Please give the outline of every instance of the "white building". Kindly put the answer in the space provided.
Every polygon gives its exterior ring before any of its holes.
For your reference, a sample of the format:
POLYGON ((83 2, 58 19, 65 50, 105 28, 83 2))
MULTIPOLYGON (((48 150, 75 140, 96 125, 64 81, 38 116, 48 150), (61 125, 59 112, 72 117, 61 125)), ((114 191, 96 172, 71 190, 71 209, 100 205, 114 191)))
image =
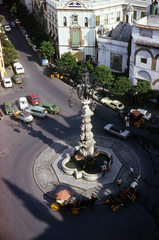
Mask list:
MULTIPOLYGON (((49 33, 52 40, 55 44, 57 58, 57 56, 69 51, 76 55, 77 59, 80 61, 87 59, 91 59, 97 61, 98 57, 97 51, 97 37, 99 33, 103 33, 116 27, 119 22, 123 20, 123 10, 125 6, 129 4, 129 0, 116 0, 115 2, 109 1, 100 0, 92 1, 94 0, 81 1, 75 0, 77 1, 53 0, 47 0, 44 2, 37 0, 33 0, 33 9, 37 17, 41 16, 41 23, 45 28, 45 30, 49 33)), ((146 1, 134 0, 132 4, 134 8, 134 18, 137 19, 145 15, 146 1)))
POLYGON ((150 0, 147 0, 147 16, 144 17, 136 21, 132 29, 132 40, 131 44, 132 44, 131 48, 130 65, 129 78, 130 78, 134 85, 136 85, 138 81, 146 80, 151 82, 151 87, 154 89, 159 89, 159 4, 155 3, 151 4, 150 0), (156 15, 151 15, 153 14, 158 14, 156 15))
POLYGON ((130 42, 132 30, 133 18, 133 7, 129 4, 125 7, 124 12, 124 22, 120 22, 114 29, 103 36, 99 36, 98 39, 98 59, 99 65, 104 65, 108 66, 111 70, 112 72, 121 73, 126 73, 128 76, 128 69, 130 42))

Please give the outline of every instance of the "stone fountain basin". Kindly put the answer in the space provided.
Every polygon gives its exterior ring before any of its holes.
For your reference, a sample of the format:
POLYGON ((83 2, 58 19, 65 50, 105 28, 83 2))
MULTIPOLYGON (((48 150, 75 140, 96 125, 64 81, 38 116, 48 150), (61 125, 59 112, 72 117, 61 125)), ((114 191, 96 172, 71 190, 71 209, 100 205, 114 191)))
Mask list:
MULTIPOLYGON (((66 166, 67 163, 71 161, 71 157, 74 156, 74 152, 78 149, 75 147, 65 151, 64 151, 62 159, 61 158, 55 161, 52 165, 55 171, 57 167, 59 168, 60 166, 64 174, 68 175, 68 177, 69 179, 69 176, 74 177, 79 181, 81 179, 85 180, 89 182, 99 181, 102 177, 102 175, 98 173, 97 174, 93 174, 87 173, 83 170, 82 171, 78 171, 77 168, 70 168, 66 166)), ((111 167, 112 171, 107 174, 112 175, 112 173, 113 171, 113 176, 111 176, 115 179, 122 165, 121 163, 114 154, 112 150, 100 147, 98 149, 99 154, 101 154, 105 155, 109 157, 112 155, 115 160, 116 161, 112 161, 111 167)), ((103 178, 107 178, 106 174, 105 177, 103 178)))

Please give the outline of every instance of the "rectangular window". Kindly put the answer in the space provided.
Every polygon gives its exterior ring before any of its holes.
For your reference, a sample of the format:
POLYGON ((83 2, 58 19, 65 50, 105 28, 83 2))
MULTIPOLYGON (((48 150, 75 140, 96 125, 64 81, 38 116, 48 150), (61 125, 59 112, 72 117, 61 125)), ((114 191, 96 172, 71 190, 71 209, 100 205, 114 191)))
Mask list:
POLYGON ((120 12, 117 12, 117 21, 120 21, 120 12))
POLYGON ((104 17, 104 25, 108 24, 108 14, 105 14, 104 17))
POLYGON ((141 62, 145 64, 147 64, 147 59, 143 58, 141 58, 141 62))
POLYGON ((141 12, 141 18, 144 17, 145 17, 146 13, 145 12, 141 12))
POLYGON ((73 30, 72 35, 72 45, 80 45, 79 32, 74 32, 73 30))
POLYGON ((99 26, 100 24, 100 16, 96 16, 96 26, 99 26))
POLYGON ((134 11, 133 15, 133 19, 136 20, 137 18, 137 11, 134 11))

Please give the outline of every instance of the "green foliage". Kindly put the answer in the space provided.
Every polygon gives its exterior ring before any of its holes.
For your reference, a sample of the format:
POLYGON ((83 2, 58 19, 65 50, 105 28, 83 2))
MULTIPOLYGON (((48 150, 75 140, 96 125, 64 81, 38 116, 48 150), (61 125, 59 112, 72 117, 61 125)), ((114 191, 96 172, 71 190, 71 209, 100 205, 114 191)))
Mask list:
POLYGON ((47 41, 49 42, 43 41, 40 46, 40 50, 43 54, 45 58, 47 58, 53 56, 55 54, 55 50, 51 42, 47 41))
POLYGON ((130 79, 124 76, 119 76, 121 77, 117 77, 117 79, 113 79, 115 80, 109 82, 108 84, 108 88, 112 93, 116 95, 123 96, 127 94, 131 91, 133 84, 130 79))
POLYGON ((76 58, 75 56, 70 53, 72 52, 67 52, 61 55, 61 59, 55 60, 55 67, 58 69, 62 68, 65 69, 69 69, 71 71, 73 69, 77 69, 77 65, 76 58))
POLYGON ((152 99, 156 97, 156 91, 151 88, 151 82, 149 81, 138 81, 137 85, 134 88, 137 94, 138 99, 142 101, 149 101, 147 100, 152 99))
POLYGON ((94 72, 93 70, 93 74, 94 82, 95 80, 98 84, 99 83, 104 86, 110 84, 108 83, 114 80, 114 78, 111 71, 107 66, 103 65, 98 65, 97 67, 96 65, 94 72))
POLYGON ((0 23, 2 23, 3 18, 4 17, 0 16, 0 23))
POLYGON ((89 73, 90 73, 92 76, 94 72, 94 68, 93 64, 90 63, 90 61, 87 61, 86 64, 86 68, 87 68, 89 73))
POLYGON ((82 63, 78 65, 77 72, 77 74, 80 78, 82 76, 83 70, 85 67, 84 63, 82 63))
POLYGON ((19 57, 16 51, 15 50, 14 46, 7 41, 6 40, 3 44, 4 58, 4 62, 5 64, 9 64, 13 62, 14 60, 19 59, 19 57))

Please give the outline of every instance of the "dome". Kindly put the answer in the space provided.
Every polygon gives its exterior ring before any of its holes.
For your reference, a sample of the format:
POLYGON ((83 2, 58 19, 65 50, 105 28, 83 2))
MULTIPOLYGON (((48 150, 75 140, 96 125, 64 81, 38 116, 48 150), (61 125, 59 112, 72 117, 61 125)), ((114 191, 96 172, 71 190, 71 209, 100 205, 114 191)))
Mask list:
POLYGON ((130 12, 134 10, 134 9, 129 3, 125 8, 124 10, 128 12, 130 12))

